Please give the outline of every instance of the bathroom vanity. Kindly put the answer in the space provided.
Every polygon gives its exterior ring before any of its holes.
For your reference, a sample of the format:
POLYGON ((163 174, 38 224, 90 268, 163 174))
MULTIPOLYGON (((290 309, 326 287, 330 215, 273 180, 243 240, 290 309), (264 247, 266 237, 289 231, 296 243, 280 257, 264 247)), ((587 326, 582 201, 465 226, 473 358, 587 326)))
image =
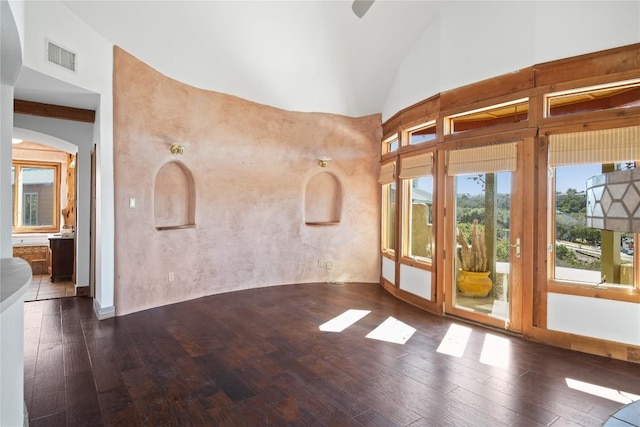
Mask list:
POLYGON ((49 237, 49 246, 51 251, 50 268, 51 282, 55 282, 58 278, 66 277, 70 278, 73 276, 74 268, 74 238, 72 237, 52 236, 54 237, 49 237))

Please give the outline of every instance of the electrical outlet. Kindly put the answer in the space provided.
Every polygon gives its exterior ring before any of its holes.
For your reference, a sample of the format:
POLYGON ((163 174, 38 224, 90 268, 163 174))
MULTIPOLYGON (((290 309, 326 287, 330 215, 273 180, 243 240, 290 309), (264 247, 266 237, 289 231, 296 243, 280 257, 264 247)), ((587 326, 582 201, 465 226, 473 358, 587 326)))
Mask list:
POLYGON ((168 277, 168 281, 170 281, 170 282, 174 280, 175 276, 174 277, 174 272, 169 272, 168 277))
POLYGON ((324 268, 325 265, 325 261, 321 259, 318 259, 317 264, 318 268, 324 268))
POLYGON ((328 261, 326 263, 326 268, 327 270, 331 270, 332 268, 332 263, 328 261))

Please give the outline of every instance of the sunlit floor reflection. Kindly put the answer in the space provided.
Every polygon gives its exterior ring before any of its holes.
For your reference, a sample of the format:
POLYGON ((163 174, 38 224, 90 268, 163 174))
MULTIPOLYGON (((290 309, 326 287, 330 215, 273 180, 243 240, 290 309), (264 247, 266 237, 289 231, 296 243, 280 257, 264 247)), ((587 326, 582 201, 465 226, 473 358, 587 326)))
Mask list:
POLYGON ((370 310, 362 310, 350 309, 319 326, 319 330, 326 332, 341 332, 361 319, 370 313, 370 310))
POLYGON ((392 317, 389 317, 375 329, 366 336, 368 338, 399 344, 405 344, 411 337, 415 333, 416 329, 392 317))
POLYGON ((471 332, 471 328, 466 327, 454 324, 452 324, 438 347, 437 352, 457 357, 462 357, 466 348, 471 332))
POLYGON ((511 352, 509 339, 490 334, 486 334, 481 353, 480 360, 481 363, 501 368, 507 368, 509 365, 511 352))
POLYGON ((626 404, 640 400, 640 396, 631 393, 605 387, 568 378, 565 378, 568 387, 579 391, 610 400, 624 404, 626 404))

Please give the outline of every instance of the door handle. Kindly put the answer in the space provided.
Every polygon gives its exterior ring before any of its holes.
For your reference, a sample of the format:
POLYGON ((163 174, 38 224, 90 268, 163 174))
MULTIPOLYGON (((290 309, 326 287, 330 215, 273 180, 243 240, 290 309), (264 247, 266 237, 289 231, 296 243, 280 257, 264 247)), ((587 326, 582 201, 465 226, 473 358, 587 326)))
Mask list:
POLYGON ((520 258, 521 254, 521 240, 518 236, 518 238, 516 238, 515 244, 511 245, 509 245, 513 248, 515 248, 515 254, 516 258, 520 258))

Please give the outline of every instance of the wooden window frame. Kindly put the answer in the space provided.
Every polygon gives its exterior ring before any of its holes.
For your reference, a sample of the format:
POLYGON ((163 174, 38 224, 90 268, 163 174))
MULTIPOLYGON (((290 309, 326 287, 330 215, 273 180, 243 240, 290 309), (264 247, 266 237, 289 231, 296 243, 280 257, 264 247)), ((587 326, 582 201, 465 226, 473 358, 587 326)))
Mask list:
POLYGON ((397 248, 399 240, 397 232, 398 224, 397 218, 398 208, 398 188, 397 181, 393 181, 393 182, 381 185, 382 194, 381 201, 382 210, 381 215, 381 237, 380 241, 382 254, 391 259, 396 260, 397 248), (391 185, 395 185, 395 207, 393 210, 396 220, 391 224, 388 217, 389 213, 392 211, 389 198, 389 191, 387 190, 391 185), (390 247, 389 236, 390 232, 392 232, 395 238, 394 247, 390 247), (386 229, 390 224, 394 229, 390 231, 386 229))
POLYGON ((395 261, 399 243, 398 232, 398 208, 399 192, 397 174, 397 169, 398 165, 397 160, 394 156, 392 159, 381 164, 381 171, 379 183, 381 190, 381 211, 380 220, 380 250, 383 255, 395 261), (392 225, 393 229, 392 231, 395 239, 395 247, 391 248, 389 242, 389 237, 390 231, 386 229, 389 224, 389 215, 391 211, 395 217, 395 221, 392 225), (389 185, 395 185, 395 208, 391 209, 389 197, 389 185))
MULTIPOLYGON (((522 164, 527 187, 523 197, 522 298, 521 329, 524 338, 625 360, 639 361, 637 346, 609 342, 603 346, 598 338, 586 337, 547 329, 547 302, 549 293, 554 293, 615 300, 632 303, 640 303, 640 294, 634 290, 604 289, 553 283, 548 280, 548 212, 552 202, 549 195, 548 154, 548 138, 550 134, 577 132, 639 125, 640 107, 633 100, 624 107, 601 110, 587 108, 580 112, 545 117, 545 96, 552 93, 631 80, 640 79, 640 67, 636 60, 640 43, 629 45, 532 65, 519 70, 438 93, 400 110, 382 123, 382 140, 399 135, 401 142, 398 152, 381 154, 382 163, 408 155, 422 149, 434 149, 437 154, 437 169, 434 182, 435 200, 435 221, 437 225, 445 224, 452 219, 444 198, 452 179, 446 175, 446 152, 450 149, 465 148, 492 142, 524 139, 522 164), (529 97, 528 120, 470 130, 453 134, 448 129, 447 117, 520 99, 529 97), (436 140, 413 145, 408 143, 411 131, 434 118, 436 125, 436 140)), ((435 228, 435 243, 439 245, 433 260, 433 275, 432 300, 428 302, 421 300, 382 280, 383 287, 396 297, 439 315, 447 314, 445 296, 452 279, 447 267, 450 256, 444 246, 452 237, 450 227, 439 226, 435 228)), ((397 257, 382 256, 395 261, 397 284, 401 265, 406 262, 397 252, 397 257)), ((398 185, 398 213, 400 219, 403 214, 403 185, 398 185)), ((402 221, 397 221, 398 249, 402 250, 404 237, 400 228, 402 221)), ((634 262, 640 265, 640 256, 636 245, 634 262)), ((640 267, 634 270, 636 282, 640 280, 640 267)))
POLYGON ((413 147, 420 148, 426 145, 432 144, 438 140, 437 123, 437 119, 433 119, 415 126, 410 127, 403 131, 403 147, 413 147), (432 128, 436 129, 436 133, 432 139, 427 140, 412 144, 411 141, 412 134, 425 129, 430 129, 428 128, 432 128))
MULTIPOLYGON (((31 233, 58 232, 60 227, 60 184, 61 164, 53 162, 30 161, 14 160, 11 167, 15 168, 15 185, 17 186, 19 182, 18 178, 20 175, 19 170, 25 168, 50 168, 54 170, 53 197, 53 224, 50 226, 12 226, 12 233, 31 233)), ((14 191, 13 198, 13 224, 19 224, 18 208, 19 204, 19 191, 14 191)))
MULTIPOLYGON (((517 111, 517 105, 523 104, 527 104, 527 115, 525 119, 514 122, 518 125, 522 126, 529 122, 531 107, 530 96, 524 96, 519 98, 506 100, 506 101, 493 104, 465 110, 461 112, 448 115, 444 118, 444 131, 445 135, 458 135, 480 131, 486 131, 492 129, 496 129, 495 134, 498 130, 509 123, 497 123, 492 125, 469 129, 456 131, 456 121, 466 117, 503 109, 510 109, 510 107, 515 106, 517 111)), ((506 115, 505 118, 508 119, 511 115, 506 115)), ((500 120, 500 117, 495 118, 500 120)))
MULTIPOLYGON (((640 302, 640 256, 637 250, 637 246, 640 241, 640 233, 634 233, 633 278, 633 285, 628 285, 604 283, 599 287, 594 283, 555 279, 556 258, 555 253, 555 238, 556 222, 555 217, 556 195, 556 177, 555 168, 553 175, 549 172, 547 191, 548 208, 546 237, 547 247, 546 255, 547 263, 546 277, 547 281, 547 292, 597 298, 616 300, 636 303, 640 302), (553 245, 554 249, 550 252, 549 247, 553 245)), ((636 160, 636 167, 640 167, 640 162, 636 160)))
POLYGON ((382 151, 381 153, 383 156, 391 153, 395 153, 399 150, 401 146, 401 142, 400 133, 395 133, 382 141, 382 151), (392 150, 390 146, 394 143, 397 143, 397 147, 392 150))
POLYGON ((566 89, 545 93, 542 99, 543 103, 542 117, 546 119, 550 118, 567 117, 583 114, 590 114, 603 111, 618 111, 622 109, 635 108, 632 106, 615 107, 589 110, 583 110, 575 112, 568 112, 564 114, 551 115, 552 100, 564 97, 577 96, 581 95, 590 96, 595 99, 591 94, 606 90, 614 90, 618 88, 628 87, 638 89, 640 89, 640 78, 634 79, 629 79, 577 87, 571 87, 566 89))
MULTIPOLYGON (((430 271, 433 271, 435 250, 430 258, 415 257, 410 254, 411 234, 412 229, 411 224, 411 190, 410 185, 413 178, 408 178, 404 179, 399 179, 402 190, 402 200, 398 204, 402 206, 400 214, 401 218, 400 224, 402 240, 399 261, 403 264, 430 271)), ((431 153, 433 157, 433 170, 435 170, 436 156, 436 149, 427 150, 411 151, 411 156, 401 156, 401 163, 403 158, 409 157, 417 155, 431 153)), ((436 240, 436 226, 435 222, 436 208, 435 200, 432 201, 431 213, 433 220, 431 224, 432 228, 432 241, 435 246, 436 240)), ((436 180, 436 176, 433 172, 431 175, 423 175, 432 177, 432 193, 435 197, 436 192, 435 189, 437 185, 436 180)), ((425 127, 419 127, 420 130, 425 127)))

